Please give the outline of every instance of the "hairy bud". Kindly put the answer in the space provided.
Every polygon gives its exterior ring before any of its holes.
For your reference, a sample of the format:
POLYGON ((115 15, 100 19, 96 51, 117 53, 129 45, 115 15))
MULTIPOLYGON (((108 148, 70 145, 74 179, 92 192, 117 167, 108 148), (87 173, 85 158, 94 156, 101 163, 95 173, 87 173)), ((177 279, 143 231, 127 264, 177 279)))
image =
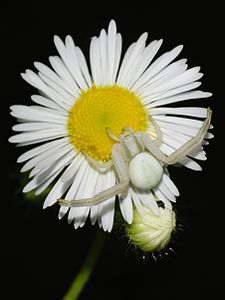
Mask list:
POLYGON ((164 248, 168 243, 170 241, 172 232, 175 230, 176 222, 176 217, 174 211, 166 208, 159 208, 159 212, 160 212, 158 216, 153 213, 150 209, 143 205, 144 211, 142 217, 135 209, 133 223, 129 225, 130 224, 125 224, 125 231, 127 236, 132 244, 138 248, 145 252, 150 252, 159 251, 164 248))

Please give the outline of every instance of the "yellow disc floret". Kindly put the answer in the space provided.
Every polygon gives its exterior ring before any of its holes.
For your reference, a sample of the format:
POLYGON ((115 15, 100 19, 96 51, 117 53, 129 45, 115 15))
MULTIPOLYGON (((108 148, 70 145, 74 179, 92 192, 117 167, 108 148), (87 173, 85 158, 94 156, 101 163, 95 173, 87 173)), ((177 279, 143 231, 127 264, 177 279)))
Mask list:
POLYGON ((146 130, 148 121, 147 112, 140 100, 133 92, 115 85, 111 86, 98 87, 94 86, 86 91, 82 91, 80 97, 76 100, 74 105, 70 111, 68 121, 68 130, 71 141, 73 143, 77 150, 84 150, 87 154, 95 159, 103 162, 108 161, 111 157, 112 146, 116 142, 110 138, 104 129, 109 128, 114 135, 119 137, 123 128, 126 127, 132 127, 136 131, 142 131, 146 130))

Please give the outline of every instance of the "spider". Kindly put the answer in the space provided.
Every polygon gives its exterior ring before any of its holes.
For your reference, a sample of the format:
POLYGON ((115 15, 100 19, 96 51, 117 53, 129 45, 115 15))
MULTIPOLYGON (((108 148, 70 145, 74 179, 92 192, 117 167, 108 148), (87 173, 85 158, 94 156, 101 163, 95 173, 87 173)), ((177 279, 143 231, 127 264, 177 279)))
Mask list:
POLYGON ((124 128, 119 138, 113 135, 110 129, 106 127, 106 132, 113 140, 117 141, 112 148, 112 159, 105 163, 98 162, 92 158, 84 151, 82 151, 89 163, 99 170, 105 170, 109 168, 114 167, 119 182, 114 186, 103 191, 91 198, 76 200, 78 199, 70 200, 59 199, 58 203, 63 206, 77 207, 86 206, 93 206, 108 200, 113 196, 126 194, 130 183, 136 188, 142 191, 150 190, 159 184, 163 173, 163 169, 170 165, 177 163, 185 156, 191 153, 195 149, 200 146, 209 128, 211 119, 212 112, 210 108, 208 108, 206 118, 203 123, 196 136, 187 141, 185 144, 168 156, 165 155, 159 148, 162 138, 160 130, 157 124, 152 120, 151 120, 156 130, 156 133, 158 137, 156 140, 151 140, 147 134, 142 131, 134 132, 132 128, 124 128))

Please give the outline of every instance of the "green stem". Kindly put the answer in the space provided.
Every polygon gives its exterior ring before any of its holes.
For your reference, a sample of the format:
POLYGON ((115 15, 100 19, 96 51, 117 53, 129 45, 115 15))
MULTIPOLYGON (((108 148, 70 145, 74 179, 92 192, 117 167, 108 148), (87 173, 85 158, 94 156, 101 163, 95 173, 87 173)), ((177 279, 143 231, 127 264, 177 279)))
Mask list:
POLYGON ((90 277, 93 271, 96 264, 98 258, 101 252, 102 246, 106 236, 102 230, 98 229, 97 230, 97 231, 90 248, 84 261, 78 273, 74 279, 69 289, 63 298, 63 300, 74 300, 78 299, 78 298, 90 277))

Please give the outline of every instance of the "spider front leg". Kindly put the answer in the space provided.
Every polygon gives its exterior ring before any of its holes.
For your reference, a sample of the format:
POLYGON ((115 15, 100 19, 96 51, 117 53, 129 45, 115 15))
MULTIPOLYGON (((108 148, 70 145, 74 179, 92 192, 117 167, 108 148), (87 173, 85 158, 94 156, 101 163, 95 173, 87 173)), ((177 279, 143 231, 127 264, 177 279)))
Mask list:
POLYGON ((127 192, 129 185, 129 179, 127 171, 127 165, 121 152, 120 144, 116 144, 113 146, 112 153, 112 159, 119 181, 119 183, 114 186, 109 188, 104 191, 101 192, 92 198, 73 200, 67 201, 69 200, 60 199, 58 200, 58 204, 64 206, 76 207, 87 206, 92 206, 97 205, 105 201, 106 201, 114 196, 119 194, 123 194, 127 192))
POLYGON ((154 118, 149 115, 148 116, 148 117, 153 126, 154 126, 156 135, 156 140, 155 138, 154 143, 158 146, 160 146, 162 142, 162 134, 159 126, 155 120, 154 119, 154 118))
POLYGON ((207 116, 202 126, 195 137, 192 138, 166 158, 165 164, 174 164, 178 162, 185 156, 189 154, 194 151, 197 147, 201 145, 204 138, 207 133, 208 130, 210 125, 212 113, 212 111, 209 107, 207 110, 207 116))
POLYGON ((110 160, 106 162, 100 162, 96 160, 90 156, 88 154, 86 151, 82 150, 81 152, 92 166, 102 173, 106 172, 107 170, 108 169, 112 167, 113 165, 113 164, 112 160, 110 160))
POLYGON ((165 165, 174 164, 178 162, 185 156, 189 154, 199 146, 201 145, 204 138, 207 133, 208 130, 210 125, 212 112, 210 108, 208 108, 207 111, 207 115, 205 121, 204 121, 202 126, 195 137, 192 138, 179 148, 170 155, 168 156, 165 155, 148 136, 146 133, 142 132, 138 132, 136 133, 136 137, 142 142, 145 147, 151 154, 165 165))

